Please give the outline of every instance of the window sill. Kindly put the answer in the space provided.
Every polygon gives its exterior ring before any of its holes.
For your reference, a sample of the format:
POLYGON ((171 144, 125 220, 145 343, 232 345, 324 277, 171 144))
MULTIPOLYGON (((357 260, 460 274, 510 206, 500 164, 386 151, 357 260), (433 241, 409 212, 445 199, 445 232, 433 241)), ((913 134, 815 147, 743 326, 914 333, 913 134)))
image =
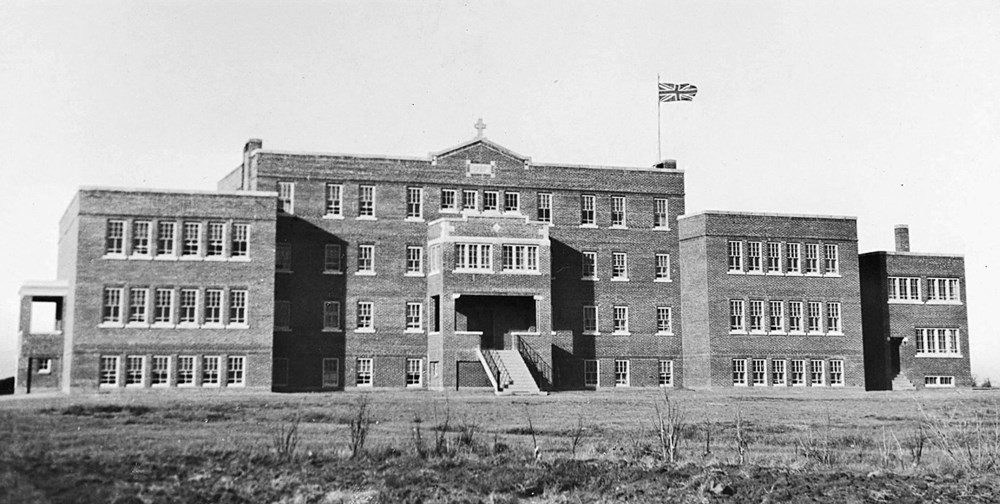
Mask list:
POLYGON ((234 262, 249 262, 251 261, 249 257, 247 256, 230 256, 227 260, 234 262))
POLYGON ((822 275, 818 272, 807 272, 803 274, 803 276, 812 277, 821 277, 822 275))
POLYGON ((442 208, 438 211, 441 213, 456 214, 460 213, 460 210, 457 208, 442 208))
POLYGON ((123 254, 119 254, 115 253, 117 254, 105 254, 101 257, 104 259, 121 260, 126 260, 127 258, 128 257, 123 254))
POLYGON ((800 272, 796 271, 788 271, 790 272, 785 272, 785 276, 802 276, 804 275, 800 272))
POLYGON ((842 276, 838 273, 825 273, 821 276, 825 277, 832 278, 841 278, 842 276))
POLYGON ((732 275, 744 275, 747 273, 741 270, 727 270, 727 274, 732 275))
POLYGON ((768 271, 764 274, 771 276, 783 276, 784 274, 783 272, 779 271, 768 271))
POLYGON ((669 231, 672 229, 669 227, 655 227, 655 226, 651 229, 654 231, 669 231))
POLYGON ((232 323, 226 326, 224 326, 228 329, 250 329, 250 328, 249 324, 241 323, 232 323))
POLYGON ((657 336, 674 336, 674 334, 672 331, 668 332, 659 332, 659 331, 654 334, 657 336))
POLYGON ((672 283, 672 279, 668 278, 656 278, 655 277, 654 282, 661 283, 672 283))
POLYGON ((599 281, 600 279, 601 278, 595 277, 581 277, 581 281, 599 281))
POLYGON ((202 382, 201 387, 206 388, 220 388, 222 384, 218 383, 203 383, 202 382))
POLYGON ((178 383, 176 386, 179 388, 192 388, 196 386, 193 382, 191 383, 178 383))
POLYGON ((962 354, 942 353, 916 353, 914 356, 918 358, 962 358, 963 356, 962 354))
POLYGON ((579 228, 593 229, 597 229, 599 227, 595 224, 581 224, 580 223, 579 228))
POLYGON ((745 273, 748 275, 762 276, 766 274, 762 271, 758 270, 749 270, 745 273))
POLYGON ((183 255, 178 259, 181 261, 202 261, 205 259, 201 256, 193 255, 183 255))
POLYGON ((321 217, 324 219, 333 220, 343 220, 344 216, 341 214, 325 214, 321 217))
POLYGON ((789 331, 787 334, 791 336, 805 336, 806 334, 805 332, 801 331, 789 331))
POLYGON ((103 322, 98 325, 99 328, 123 328, 126 326, 122 323, 112 322, 103 322))
POLYGON ((146 329, 150 328, 150 324, 143 322, 129 322, 125 324, 125 328, 136 329, 146 329))
POLYGON ((751 330, 750 329, 749 334, 754 335, 766 335, 767 333, 763 330, 751 330))
POLYGON ((195 329, 200 327, 197 323, 193 322, 182 322, 178 324, 177 324, 176 328, 183 329, 195 329))
POLYGON ((321 274, 328 275, 343 275, 343 271, 335 270, 324 270, 321 274))
POLYGON ((377 221, 378 219, 377 217, 371 216, 360 216, 356 217, 356 220, 365 221, 377 221))
POLYGON ((201 326, 202 329, 224 329, 226 326, 221 323, 211 322, 213 323, 206 323, 201 326))
POLYGON ((161 261, 177 261, 178 259, 179 258, 175 255, 171 254, 166 254, 162 255, 158 255, 154 256, 154 260, 161 261))
POLYGON ((135 260, 148 261, 153 259, 152 255, 146 254, 134 254, 136 255, 131 255, 126 259, 131 260, 135 260))
POLYGON ((931 305, 944 305, 961 306, 963 303, 960 301, 938 300, 929 300, 924 304, 931 305))
POLYGON ((889 299, 887 304, 906 304, 917 305, 924 304, 921 300, 913 300, 893 299, 889 299))
POLYGON ((326 333, 341 333, 344 331, 340 328, 324 328, 320 331, 326 333))
POLYGON ((494 271, 485 269, 481 270, 469 269, 457 269, 453 270, 454 273, 469 274, 494 274, 494 271))
POLYGON ((500 274, 515 275, 541 275, 541 271, 521 270, 502 270, 500 274))
POLYGON ((768 331, 767 335, 778 336, 785 336, 789 334, 788 332, 782 330, 779 330, 775 331, 768 331))
POLYGON ((601 333, 598 331, 583 331, 582 333, 583 335, 594 336, 599 336, 601 333))
POLYGON ((421 278, 425 277, 425 273, 413 272, 408 272, 404 274, 404 277, 408 277, 421 278))
POLYGON ((227 383, 225 388, 241 388, 245 387, 245 383, 227 383))
POLYGON ((417 222, 419 223, 426 222, 424 218, 420 217, 407 217, 403 220, 406 222, 417 222))
POLYGON ((212 255, 211 256, 207 256, 203 259, 206 261, 219 262, 229 261, 229 258, 223 255, 212 255))
POLYGON ((747 334, 747 330, 737 329, 731 329, 729 332, 730 335, 745 335, 747 334))
POLYGON ((613 331, 610 335, 617 336, 630 336, 632 332, 624 331, 613 331))
POLYGON ((609 226, 609 229, 614 229, 627 230, 628 228, 628 226, 624 225, 613 225, 609 226))
POLYGON ((612 277, 610 280, 610 281, 615 282, 628 282, 630 278, 626 277, 612 277))
POLYGON ((825 334, 828 336, 844 336, 845 334, 841 331, 830 331, 825 334))
POLYGON ((373 334, 377 331, 373 328, 357 328, 352 332, 357 333, 369 334, 373 334))
POLYGON ((356 276, 377 276, 377 273, 373 271, 357 271, 353 274, 356 276))
POLYGON ((422 334, 425 332, 421 329, 405 329, 403 334, 422 334))

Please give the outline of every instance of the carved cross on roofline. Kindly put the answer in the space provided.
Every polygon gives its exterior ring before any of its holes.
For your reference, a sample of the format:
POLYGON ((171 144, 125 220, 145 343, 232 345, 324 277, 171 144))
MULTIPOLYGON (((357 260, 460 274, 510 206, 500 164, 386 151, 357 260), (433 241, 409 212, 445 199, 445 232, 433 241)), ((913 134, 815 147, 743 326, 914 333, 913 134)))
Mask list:
POLYGON ((482 118, 479 118, 477 123, 473 126, 476 128, 477 132, 476 138, 482 138, 484 135, 484 131, 486 127, 486 124, 484 123, 482 118))

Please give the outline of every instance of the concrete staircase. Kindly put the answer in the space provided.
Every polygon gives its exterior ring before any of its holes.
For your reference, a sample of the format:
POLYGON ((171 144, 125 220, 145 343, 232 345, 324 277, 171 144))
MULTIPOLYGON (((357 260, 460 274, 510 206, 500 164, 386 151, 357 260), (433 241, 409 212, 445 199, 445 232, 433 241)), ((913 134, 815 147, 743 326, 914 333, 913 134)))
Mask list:
POLYGON ((902 374, 898 374, 893 378, 891 390, 895 391, 916 390, 916 387, 902 374))
MULTIPOLYGON (((493 359, 505 368, 510 379, 497 385, 496 395, 543 395, 520 354, 517 350, 482 350, 492 355, 493 359)), ((484 366, 488 375, 491 375, 491 381, 495 381, 486 362, 482 360, 484 366)))

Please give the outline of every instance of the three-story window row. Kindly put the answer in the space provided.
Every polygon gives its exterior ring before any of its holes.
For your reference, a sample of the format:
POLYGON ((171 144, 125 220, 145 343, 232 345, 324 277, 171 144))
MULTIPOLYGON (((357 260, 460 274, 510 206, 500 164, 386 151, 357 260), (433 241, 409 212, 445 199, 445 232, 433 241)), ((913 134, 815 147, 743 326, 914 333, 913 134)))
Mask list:
POLYGON ((741 358, 732 360, 732 385, 737 386, 828 386, 839 387, 845 385, 845 378, 844 361, 840 359, 792 359, 741 358))
POLYGON ((103 291, 100 325, 104 327, 131 327, 176 328, 212 327, 249 328, 248 301, 248 289, 239 288, 133 287, 106 286, 103 291))
POLYGON ((832 334, 843 334, 841 302, 794 301, 772 300, 767 301, 755 299, 730 299, 729 304, 730 333, 815 334, 819 333, 832 334))
POLYGON ((162 259, 190 259, 223 260, 227 259, 244 260, 249 257, 250 223, 222 221, 177 221, 145 219, 108 219, 106 227, 104 255, 109 258, 162 259))
POLYGON ((246 356, 178 355, 101 355, 99 362, 99 384, 100 388, 127 387, 218 387, 222 386, 231 387, 246 386, 246 356))
POLYGON ((744 274, 776 274, 797 275, 801 274, 812 275, 840 276, 839 245, 827 243, 805 243, 803 252, 803 243, 730 240, 727 243, 727 267, 729 273, 744 274))

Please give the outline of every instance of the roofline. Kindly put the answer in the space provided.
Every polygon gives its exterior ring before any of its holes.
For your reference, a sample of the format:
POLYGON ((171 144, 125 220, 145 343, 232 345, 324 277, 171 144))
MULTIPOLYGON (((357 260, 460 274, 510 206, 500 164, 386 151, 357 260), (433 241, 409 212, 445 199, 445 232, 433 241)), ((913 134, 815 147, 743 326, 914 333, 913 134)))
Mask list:
POLYGON ((531 164, 531 160, 530 156, 525 156, 496 143, 484 136, 478 136, 469 140, 436 152, 432 152, 429 156, 432 160, 450 153, 463 149, 476 143, 481 142, 500 151, 501 152, 531 164))
POLYGON ((821 219, 832 220, 844 220, 857 221, 857 216, 846 216, 830 215, 779 213, 757 212, 729 211, 709 210, 705 210, 694 213, 681 215, 676 218, 680 220, 686 219, 704 215, 722 215, 751 216, 764 217, 821 219))
POLYGON ((659 173, 684 173, 684 169, 671 169, 651 167, 623 166, 592 165, 586 164, 549 163, 532 163, 532 167, 570 168, 591 169, 623 170, 632 171, 645 171, 659 173))
POLYGON ((300 151, 269 149, 255 149, 249 153, 249 157, 258 154, 268 154, 294 156, 332 157, 347 158, 388 160, 430 162, 429 157, 398 156, 363 154, 341 153, 314 151, 300 151))
POLYGON ((69 283, 65 280, 51 280, 49 281, 28 281, 21 285, 18 292, 18 297, 33 296, 37 296, 41 297, 48 296, 64 296, 69 294, 69 283))
POLYGON ((89 186, 81 186, 78 192, 111 192, 134 193, 161 194, 211 195, 253 197, 265 197, 270 198, 277 197, 278 193, 273 191, 222 191, 200 190, 166 189, 144 188, 115 187, 89 186))
POLYGON ((933 257, 956 258, 964 259, 964 254, 940 253, 912 252, 888 251, 872 251, 859 254, 860 255, 875 255, 879 254, 890 255, 908 256, 927 257, 933 257))

